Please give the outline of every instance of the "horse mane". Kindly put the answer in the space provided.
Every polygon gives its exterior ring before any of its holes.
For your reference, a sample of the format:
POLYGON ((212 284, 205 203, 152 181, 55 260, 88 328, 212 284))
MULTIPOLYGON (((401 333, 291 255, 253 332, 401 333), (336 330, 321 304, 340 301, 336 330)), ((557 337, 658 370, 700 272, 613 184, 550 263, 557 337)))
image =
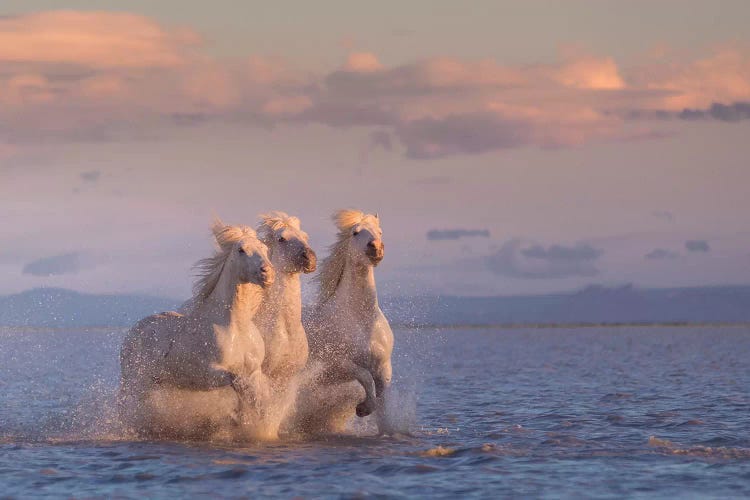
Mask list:
POLYGON ((362 211, 350 209, 343 209, 334 213, 332 219, 339 231, 336 240, 329 248, 329 255, 325 258, 320 266, 320 271, 315 278, 319 285, 318 302, 322 304, 332 297, 341 281, 346 261, 346 249, 352 237, 352 228, 366 219, 371 218, 379 225, 377 216, 366 214, 362 211))
POLYGON ((197 279, 193 287, 193 296, 196 301, 203 301, 213 292, 219 280, 225 264, 235 243, 248 236, 257 236, 255 231, 251 227, 243 225, 225 225, 220 219, 216 218, 213 223, 211 228, 217 247, 213 256, 199 260, 193 267, 198 270, 197 279))
POLYGON ((288 215, 287 213, 280 211, 272 211, 259 216, 260 221, 257 227, 257 233, 260 240, 268 247, 270 257, 273 246, 273 233, 285 227, 289 227, 301 231, 300 221, 297 217, 288 215))

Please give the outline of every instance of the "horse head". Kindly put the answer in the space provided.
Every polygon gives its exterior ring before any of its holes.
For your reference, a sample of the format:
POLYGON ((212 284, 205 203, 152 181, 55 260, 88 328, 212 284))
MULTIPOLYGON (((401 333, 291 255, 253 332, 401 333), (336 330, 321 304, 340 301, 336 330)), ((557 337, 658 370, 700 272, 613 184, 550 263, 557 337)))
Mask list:
POLYGON ((340 210, 333 216, 339 231, 339 237, 341 241, 347 241, 346 250, 348 259, 359 265, 368 265, 377 266, 384 257, 384 244, 382 238, 382 231, 378 214, 367 214, 354 210, 340 210))
POLYGON ((317 264, 317 258, 315 253, 308 244, 308 235, 300 227, 300 222, 298 218, 279 211, 274 211, 260 216, 261 221, 257 230, 261 239, 268 247, 271 260, 273 264, 279 271, 289 273, 297 273, 301 272, 308 273, 315 271, 317 264))
POLYGON ((247 226, 236 226, 226 225, 217 220, 212 228, 214 236, 221 251, 225 253, 224 267, 226 272, 232 273, 238 283, 246 284, 251 283, 266 288, 274 282, 275 276, 275 271, 268 254, 268 248, 258 237, 255 231, 247 226))

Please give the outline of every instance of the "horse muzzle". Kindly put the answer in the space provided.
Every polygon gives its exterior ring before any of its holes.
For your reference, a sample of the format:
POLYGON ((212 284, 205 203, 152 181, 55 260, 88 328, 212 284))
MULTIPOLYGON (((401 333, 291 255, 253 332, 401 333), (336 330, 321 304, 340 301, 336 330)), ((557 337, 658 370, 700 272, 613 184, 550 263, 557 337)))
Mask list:
POLYGON ((382 243, 378 245, 374 244, 370 242, 367 247, 366 254, 369 259, 373 265, 377 265, 383 260, 384 256, 384 246, 382 243))
POLYGON ((259 269, 258 273, 259 283, 261 287, 265 288, 270 286, 274 283, 275 279, 275 271, 273 267, 264 265, 259 269))
POLYGON ((304 273, 310 273, 315 271, 317 267, 317 258, 315 252, 311 250, 308 250, 303 253, 301 260, 301 267, 304 273))

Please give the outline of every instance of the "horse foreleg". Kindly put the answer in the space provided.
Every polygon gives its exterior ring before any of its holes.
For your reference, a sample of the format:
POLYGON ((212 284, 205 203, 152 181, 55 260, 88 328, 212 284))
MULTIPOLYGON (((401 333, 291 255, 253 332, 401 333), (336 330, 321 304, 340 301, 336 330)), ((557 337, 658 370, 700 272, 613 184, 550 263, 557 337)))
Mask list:
POLYGON ((323 377, 324 382, 330 383, 343 382, 354 379, 358 381, 364 389, 366 396, 365 400, 357 405, 356 410, 357 416, 362 417, 369 415, 374 411, 377 405, 376 398, 377 394, 375 382, 370 371, 358 365, 350 360, 339 360, 331 370, 327 370, 323 377))
POLYGON ((391 384, 392 374, 392 368, 390 362, 386 362, 378 365, 372 372, 377 393, 376 403, 376 407, 374 412, 378 429, 380 433, 390 433, 392 430, 386 414, 387 410, 386 405, 386 393, 391 384))
POLYGON ((207 370, 205 379, 204 377, 195 389, 209 390, 233 385, 236 376, 227 370, 220 368, 212 367, 207 370))
POLYGON ((267 440, 274 440, 278 438, 278 432, 281 418, 274 418, 273 405, 269 380, 259 369, 249 375, 237 375, 232 382, 232 387, 237 394, 238 402, 238 409, 239 437, 267 440))

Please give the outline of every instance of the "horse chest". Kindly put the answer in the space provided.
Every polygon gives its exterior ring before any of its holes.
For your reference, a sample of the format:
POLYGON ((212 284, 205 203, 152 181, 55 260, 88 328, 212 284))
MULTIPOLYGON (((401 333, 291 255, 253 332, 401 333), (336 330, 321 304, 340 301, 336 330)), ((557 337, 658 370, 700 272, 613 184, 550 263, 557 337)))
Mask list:
POLYGON ((264 372, 270 376, 275 377, 296 372, 306 363, 308 352, 307 338, 300 321, 280 320, 271 331, 264 332, 265 344, 265 358, 263 362, 264 372))
POLYGON ((264 331, 264 336, 266 355, 265 363, 276 364, 285 356, 289 348, 289 332, 285 321, 279 319, 264 331))
POLYGON ((240 369, 252 372, 260 367, 264 357, 265 351, 262 339, 258 331, 250 328, 232 328, 214 327, 216 344, 220 360, 219 364, 229 369, 240 369))

